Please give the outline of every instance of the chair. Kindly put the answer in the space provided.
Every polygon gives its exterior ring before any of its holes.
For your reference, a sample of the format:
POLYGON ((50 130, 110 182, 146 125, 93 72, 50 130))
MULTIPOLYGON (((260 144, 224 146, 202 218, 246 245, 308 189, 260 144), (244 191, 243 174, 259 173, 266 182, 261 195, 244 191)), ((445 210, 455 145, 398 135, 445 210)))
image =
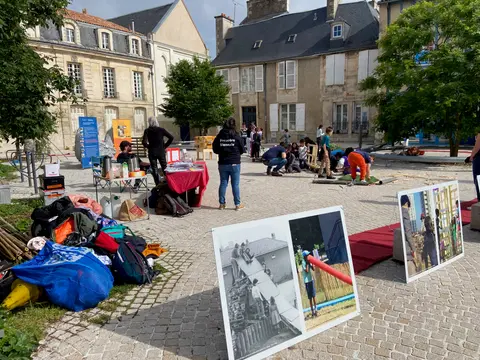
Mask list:
POLYGON ((218 155, 214 153, 212 149, 203 149, 201 150, 197 150, 197 160, 207 160, 207 155, 211 161, 212 159, 213 161, 214 157, 215 156, 218 161, 218 155), (200 159, 199 154, 202 154, 202 159, 200 159))

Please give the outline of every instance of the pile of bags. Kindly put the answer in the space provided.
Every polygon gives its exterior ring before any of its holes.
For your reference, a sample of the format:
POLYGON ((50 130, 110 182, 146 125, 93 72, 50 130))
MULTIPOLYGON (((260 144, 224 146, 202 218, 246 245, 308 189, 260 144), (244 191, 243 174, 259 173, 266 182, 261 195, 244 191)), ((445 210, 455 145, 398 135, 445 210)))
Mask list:
POLYGON ((9 310, 37 300, 44 294, 51 303, 72 311, 81 311, 95 306, 107 298, 114 284, 142 284, 151 283, 156 274, 153 268, 153 259, 157 258, 164 250, 158 245, 148 245, 144 239, 136 235, 127 227, 102 215, 102 207, 90 198, 74 196, 61 198, 48 206, 35 209, 31 216, 33 220, 31 231, 33 237, 27 245, 33 251, 38 251, 38 255, 31 260, 5 270, 0 269, 0 296, 1 306, 9 310))
MULTIPOLYGON (((151 194, 148 200, 149 206, 151 209, 155 209, 155 213, 158 215, 170 215, 174 217, 182 217, 189 214, 193 213, 193 210, 181 196, 175 193, 170 190, 167 183, 161 183, 151 190, 151 194)), ((195 196, 195 190, 189 192, 191 197, 195 196)))

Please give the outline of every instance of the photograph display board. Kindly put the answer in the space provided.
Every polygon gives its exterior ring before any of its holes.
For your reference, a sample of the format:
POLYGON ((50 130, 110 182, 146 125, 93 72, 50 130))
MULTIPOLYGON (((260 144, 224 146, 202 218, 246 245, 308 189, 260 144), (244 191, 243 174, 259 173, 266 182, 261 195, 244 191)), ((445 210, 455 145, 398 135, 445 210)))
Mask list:
POLYGON ((120 143, 123 141, 127 141, 131 142, 132 138, 131 121, 129 120, 123 120, 117 119, 112 121, 113 138, 114 146, 116 151, 115 158, 117 157, 120 151, 120 143))
POLYGON ((217 228, 212 230, 229 359, 262 359, 361 314, 342 207, 331 208, 272 218, 217 228))
POLYGON ((462 225, 458 182, 456 181, 400 192, 398 196, 405 263, 406 282, 410 282, 435 270, 459 258, 464 255, 462 225))

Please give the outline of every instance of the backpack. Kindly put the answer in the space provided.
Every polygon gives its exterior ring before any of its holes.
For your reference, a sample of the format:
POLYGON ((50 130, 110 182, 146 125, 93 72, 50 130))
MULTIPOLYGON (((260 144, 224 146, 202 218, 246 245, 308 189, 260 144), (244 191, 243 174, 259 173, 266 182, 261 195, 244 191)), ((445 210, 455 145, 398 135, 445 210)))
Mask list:
POLYGON ((153 269, 149 266, 145 257, 135 249, 134 245, 128 242, 121 242, 115 256, 113 257, 111 270, 117 284, 136 284, 143 285, 141 284, 151 283, 154 275, 153 269))
POLYGON ((193 212, 193 209, 182 200, 179 196, 175 197, 175 198, 168 194, 166 194, 162 197, 162 201, 164 205, 164 206, 168 213, 175 217, 182 217, 193 212))

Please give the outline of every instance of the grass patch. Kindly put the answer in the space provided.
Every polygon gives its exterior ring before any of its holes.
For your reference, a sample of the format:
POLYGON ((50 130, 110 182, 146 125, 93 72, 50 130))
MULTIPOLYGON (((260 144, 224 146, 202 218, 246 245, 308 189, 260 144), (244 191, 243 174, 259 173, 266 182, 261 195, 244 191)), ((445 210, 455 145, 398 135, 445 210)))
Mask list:
POLYGON ((16 199, 12 201, 12 204, 0 204, 0 216, 4 218, 8 222, 22 232, 28 233, 31 225, 33 221, 30 218, 31 214, 35 208, 41 207, 44 205, 42 200, 38 198, 32 199, 16 199))
POLYGON ((109 297, 110 298, 120 298, 126 295, 127 295, 128 292, 138 286, 136 285, 130 284, 126 284, 124 285, 120 285, 114 286, 110 292, 109 297))
POLYGON ((158 262, 156 262, 153 267, 154 272, 155 271, 158 271, 162 274, 169 272, 169 271, 158 262))
POLYGON ((0 164, 0 180, 3 180, 10 181, 15 179, 19 177, 18 176, 16 168, 10 165, 2 164, 0 164))
POLYGON ((117 301, 105 301, 101 303, 96 307, 107 312, 112 312, 116 310, 120 303, 117 301))
POLYGON ((104 325, 110 320, 110 316, 105 314, 101 314, 101 315, 96 316, 88 319, 87 321, 93 324, 100 325, 104 325))

